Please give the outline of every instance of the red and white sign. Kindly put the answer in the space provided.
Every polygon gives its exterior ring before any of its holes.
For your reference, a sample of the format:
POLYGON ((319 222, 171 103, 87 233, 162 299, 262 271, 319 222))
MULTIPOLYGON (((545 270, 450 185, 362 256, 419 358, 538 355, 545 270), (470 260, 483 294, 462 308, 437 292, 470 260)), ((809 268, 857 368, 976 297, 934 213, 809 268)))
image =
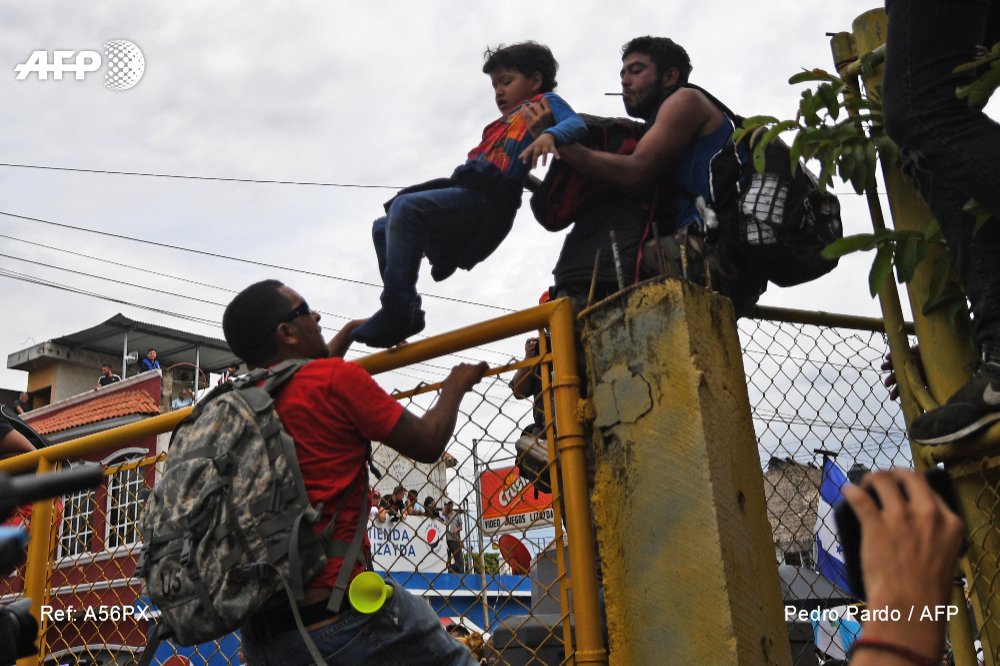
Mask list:
POLYGON ((368 536, 371 543, 374 567, 377 571, 442 573, 446 571, 447 548, 444 539, 445 525, 433 518, 410 516, 395 522, 387 520, 383 523, 374 518, 369 521, 368 536))
POLYGON ((516 466, 483 471, 479 478, 483 509, 481 524, 482 530, 486 533, 520 532, 552 524, 553 519, 552 495, 539 492, 536 499, 535 488, 526 479, 521 477, 516 466))

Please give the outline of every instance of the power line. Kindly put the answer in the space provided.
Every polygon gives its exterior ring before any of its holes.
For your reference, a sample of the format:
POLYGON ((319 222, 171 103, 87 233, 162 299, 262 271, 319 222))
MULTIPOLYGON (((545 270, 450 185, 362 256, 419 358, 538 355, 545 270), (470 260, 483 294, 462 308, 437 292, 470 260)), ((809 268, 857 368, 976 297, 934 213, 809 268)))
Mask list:
MULTIPOLYGON (((205 325, 215 328, 221 328, 220 322, 141 304, 62 284, 56 282, 6 269, 0 267, 0 277, 6 277, 10 279, 22 281, 71 293, 90 297, 153 312, 159 314, 205 325)), ((397 371, 391 372, 422 382, 427 382, 427 377, 418 377, 397 371)), ((359 352, 353 352, 360 356, 364 355, 359 352)))
MULTIPOLYGON (((274 264, 216 253, 118 234, 96 230, 8 212, 0 210, 0 214, 12 218, 32 222, 124 240, 221 259, 263 267, 277 269, 311 276, 340 281, 363 286, 381 289, 382 285, 369 282, 274 264)), ((439 295, 424 293, 425 297, 508 312, 516 311, 505 307, 439 295)))
MULTIPOLYGON (((146 268, 118 262, 108 259, 53 246, 34 241, 30 241, 0 233, 0 238, 47 249, 62 253, 129 269, 147 273, 180 281, 201 287, 209 288, 224 291, 230 293, 238 293, 234 290, 206 283, 179 276, 161 272, 146 268)), ((331 314, 335 317, 351 319, 342 315, 331 314)))
POLYGON ((45 263, 2 253, 0 253, 0 257, 11 259, 43 267, 66 272, 77 275, 103 280, 125 286, 141 289, 155 293, 186 299, 196 302, 225 308, 226 304, 199 298, 194 296, 167 291, 152 287, 145 286, 105 276, 98 275, 45 263))
MULTIPOLYGON (((38 266, 66 272, 76 275, 102 280, 125 286, 131 287, 169 296, 185 299, 204 304, 225 308, 226 304, 203 299, 185 294, 181 294, 103 276, 18 257, 6 254, 0 252, 0 257, 11 259, 38 266)), ((427 362, 421 362, 415 365, 425 366, 437 374, 445 375, 451 368, 446 367, 427 362)), ((212 325, 217 328, 222 328, 218 322, 209 322, 209 320, 201 320, 212 325)), ((322 316, 331 314, 318 311, 322 316)), ((359 356, 364 356, 362 352, 355 352, 359 356)), ((340 315, 329 315, 337 317, 343 317, 340 315)), ((321 327, 331 331, 329 327, 321 327)))
POLYGON ((109 170, 63 167, 57 166, 4 163, 0 163, 0 166, 6 167, 94 174, 149 177, 188 180, 265 184, 331 187, 367 189, 383 189, 398 190, 405 186, 323 182, 317 181, 302 181, 205 176, 109 170))
MULTIPOLYGON (((203 287, 211 288, 233 294, 239 293, 237 290, 205 283, 179 276, 119 262, 41 243, 22 239, 0 233, 0 238, 6 239, 55 251, 115 266, 122 267, 203 287)), ((63 271, 73 272, 96 279, 101 279, 137 288, 214 305, 225 307, 225 304, 205 300, 183 294, 178 294, 136 284, 117 280, 101 275, 75 271, 51 264, 33 261, 10 255, 0 254, 5 257, 63 271)), ((509 353, 491 349, 484 346, 479 346, 471 348, 507 357, 511 356, 509 353)), ((352 317, 340 314, 317 310, 322 315, 350 321, 352 317)), ((478 362, 483 359, 455 353, 447 355, 456 358, 478 362)), ((414 337, 425 338, 430 336, 420 334, 414 337)))
POLYGON ((140 304, 62 284, 7 269, 0 268, 0 277, 6 277, 56 289, 70 293, 91 297, 141 309, 172 317, 216 327, 220 326, 219 322, 214 321, 203 318, 145 305, 140 304))

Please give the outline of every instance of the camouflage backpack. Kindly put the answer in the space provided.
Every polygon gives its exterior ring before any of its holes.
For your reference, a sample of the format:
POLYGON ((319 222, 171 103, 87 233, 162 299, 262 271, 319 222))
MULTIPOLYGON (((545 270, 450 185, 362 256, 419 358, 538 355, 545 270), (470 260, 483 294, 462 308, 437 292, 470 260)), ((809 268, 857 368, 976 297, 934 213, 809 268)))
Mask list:
MULTIPOLYGON (((284 605, 285 597, 306 644, 317 663, 325 663, 303 627, 297 605, 304 600, 304 585, 326 567, 328 555, 346 558, 327 607, 339 610, 353 565, 361 555, 367 507, 363 507, 354 539, 350 544, 329 539, 333 518, 319 537, 313 529, 322 509, 309 503, 291 437, 285 431, 274 408, 272 394, 308 361, 286 361, 270 369, 255 370, 233 383, 214 388, 174 430, 164 470, 146 502, 140 520, 144 544, 136 570, 161 617, 142 658, 148 664, 161 638, 170 636, 183 646, 194 645, 226 635, 269 606, 284 605)), ((359 476, 367 489, 367 472, 361 469, 359 476)))

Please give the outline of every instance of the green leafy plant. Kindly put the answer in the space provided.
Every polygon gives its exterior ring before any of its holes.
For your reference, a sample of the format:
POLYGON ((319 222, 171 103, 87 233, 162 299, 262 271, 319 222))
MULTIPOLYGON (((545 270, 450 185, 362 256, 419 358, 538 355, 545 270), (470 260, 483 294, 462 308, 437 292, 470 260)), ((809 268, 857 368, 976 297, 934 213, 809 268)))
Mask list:
MULTIPOLYGON (((898 148, 884 133, 880 99, 854 91, 843 79, 822 69, 812 69, 790 77, 789 84, 815 83, 819 85, 802 91, 795 120, 782 120, 767 115, 748 118, 734 136, 735 141, 751 134, 756 169, 762 169, 765 147, 785 132, 796 132, 790 147, 793 170, 798 168, 800 160, 816 160, 820 167, 818 181, 822 190, 832 186, 835 176, 850 184, 856 193, 874 192, 876 187, 876 168, 879 160, 888 165, 895 165, 898 160, 898 148)), ((895 265, 897 281, 904 282, 911 280, 917 264, 928 254, 929 243, 940 242, 940 233, 922 234, 902 231, 882 230, 877 232, 848 236, 830 245, 822 253, 828 258, 837 258, 853 252, 877 250, 869 276, 869 287, 873 297, 885 277, 895 265)))
POLYGON ((956 96, 960 99, 966 100, 970 106, 982 109, 1000 85, 1000 43, 996 43, 990 50, 982 52, 972 61, 956 68, 955 73, 983 71, 972 83, 956 87, 956 96))
MULTIPOLYGON (((772 116, 757 116, 746 119, 734 135, 736 142, 750 135, 755 169, 763 171, 765 150, 768 144, 788 132, 795 132, 790 151, 793 171, 799 167, 800 160, 815 160, 819 165, 818 182, 822 190, 832 186, 835 175, 860 194, 876 192, 876 167, 879 160, 886 168, 895 166, 899 158, 899 150, 884 132, 879 86, 862 94, 841 78, 822 69, 800 71, 788 80, 791 85, 809 83, 817 85, 802 91, 796 116, 793 120, 781 120, 772 116)), ((879 287, 894 268, 898 284, 911 281, 918 264, 927 257, 932 244, 945 244, 939 228, 935 222, 924 233, 886 229, 848 236, 831 244, 822 253, 828 258, 836 258, 858 251, 876 251, 868 277, 870 293, 875 296, 879 287)), ((966 299, 949 261, 941 256, 931 267, 930 294, 922 310, 926 314, 941 310, 953 324, 966 315, 966 299)), ((956 96, 981 109, 1000 86, 1000 42, 990 49, 982 51, 974 60, 955 69, 955 73, 977 72, 978 76, 971 82, 956 89, 956 96)), ((976 232, 992 217, 990 212, 971 199, 963 209, 976 218, 976 232)), ((861 72, 866 78, 877 64, 875 53, 868 53, 860 57, 861 72)))
POLYGON ((824 190, 832 185, 835 174, 851 185, 858 194, 875 189, 875 168, 879 157, 887 164, 895 164, 898 158, 898 150, 881 128, 881 105, 878 100, 854 93, 841 78, 820 69, 814 69, 798 73, 789 80, 790 84, 814 82, 819 84, 814 89, 806 88, 801 95, 795 120, 780 120, 771 116, 756 116, 747 119, 733 137, 738 141, 748 134, 752 135, 755 168, 762 169, 765 148, 785 132, 796 131, 790 149, 793 170, 797 168, 800 159, 817 161, 820 166, 819 185, 824 190), (867 131, 859 132, 859 126, 867 131))
POLYGON ((500 570, 500 557, 498 553, 494 552, 482 552, 482 566, 480 563, 480 553, 473 553, 473 559, 475 566, 475 573, 481 574, 484 573, 491 575, 499 574, 500 570), (485 565, 485 572, 483 569, 485 565))

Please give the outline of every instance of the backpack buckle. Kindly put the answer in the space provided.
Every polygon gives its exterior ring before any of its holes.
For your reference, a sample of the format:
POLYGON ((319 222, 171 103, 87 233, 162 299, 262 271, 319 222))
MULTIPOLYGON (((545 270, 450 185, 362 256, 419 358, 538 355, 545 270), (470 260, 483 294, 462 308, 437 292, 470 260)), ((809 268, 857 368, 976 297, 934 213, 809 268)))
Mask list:
POLYGON ((234 578, 242 583, 250 580, 265 580, 271 577, 272 567, 265 563, 258 562, 241 566, 233 570, 234 578))

